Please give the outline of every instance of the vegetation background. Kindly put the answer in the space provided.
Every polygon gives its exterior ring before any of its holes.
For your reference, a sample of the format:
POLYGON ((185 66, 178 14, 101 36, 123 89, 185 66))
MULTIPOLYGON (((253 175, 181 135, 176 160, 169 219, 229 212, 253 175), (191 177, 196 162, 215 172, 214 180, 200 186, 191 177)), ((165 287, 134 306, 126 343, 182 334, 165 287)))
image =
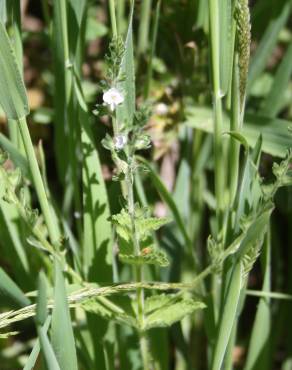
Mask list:
POLYGON ((292 370, 292 342, 290 326, 292 291, 292 215, 291 168, 292 63, 291 0, 285 0, 202 0, 138 0, 134 3, 126 0, 0 0, 0 106, 1 149, 0 200, 1 263, 0 274, 0 369, 86 369, 203 370, 207 369, 292 370), (103 93, 113 86, 119 88, 126 100, 112 113, 103 103, 103 93), (125 138, 128 142, 119 149, 116 141, 125 138), (30 111, 26 108, 26 94, 30 111))

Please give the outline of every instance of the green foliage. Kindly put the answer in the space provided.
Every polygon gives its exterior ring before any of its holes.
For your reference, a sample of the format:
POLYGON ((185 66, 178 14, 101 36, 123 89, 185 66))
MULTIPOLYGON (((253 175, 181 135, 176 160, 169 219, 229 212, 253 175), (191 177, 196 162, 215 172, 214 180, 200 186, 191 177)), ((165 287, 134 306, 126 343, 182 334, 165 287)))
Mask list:
POLYGON ((146 319, 145 330, 156 327, 167 327, 172 325, 176 322, 182 320, 186 316, 192 313, 196 310, 205 308, 205 304, 199 301, 189 298, 184 298, 179 294, 174 295, 165 295, 153 296, 145 300, 145 305, 146 319))
POLYGON ((0 125, 0 209, 1 255, 0 286, 1 367, 29 370, 39 367, 55 370, 93 369, 174 370, 196 369, 229 370, 239 367, 248 370, 269 370, 277 366, 287 369, 292 351, 292 336, 284 324, 289 321, 292 281, 290 243, 292 166, 291 109, 291 34, 288 22, 291 11, 291 0, 250 2, 246 0, 142 1, 111 0, 101 2, 67 0, 43 1, 33 9, 30 1, 24 12, 17 0, 0 0, 0 125), (236 345, 246 353, 239 365, 233 362, 236 345), (42 271, 37 282, 35 271, 42 271))

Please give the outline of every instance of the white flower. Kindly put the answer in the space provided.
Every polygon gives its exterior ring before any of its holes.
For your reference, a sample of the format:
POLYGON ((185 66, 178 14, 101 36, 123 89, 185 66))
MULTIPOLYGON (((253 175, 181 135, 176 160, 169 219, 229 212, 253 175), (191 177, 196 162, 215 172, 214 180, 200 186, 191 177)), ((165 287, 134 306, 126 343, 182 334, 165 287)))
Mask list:
POLYGON ((110 106, 111 111, 114 111, 116 107, 120 104, 124 102, 124 97, 121 92, 117 89, 113 87, 114 88, 111 88, 103 94, 103 102, 110 106))
POLYGON ((127 143, 127 136, 125 135, 117 135, 114 139, 114 143, 115 149, 120 150, 122 150, 127 143))
POLYGON ((158 103, 155 108, 155 113, 161 116, 163 116, 167 115, 169 110, 168 106, 164 103, 158 103))

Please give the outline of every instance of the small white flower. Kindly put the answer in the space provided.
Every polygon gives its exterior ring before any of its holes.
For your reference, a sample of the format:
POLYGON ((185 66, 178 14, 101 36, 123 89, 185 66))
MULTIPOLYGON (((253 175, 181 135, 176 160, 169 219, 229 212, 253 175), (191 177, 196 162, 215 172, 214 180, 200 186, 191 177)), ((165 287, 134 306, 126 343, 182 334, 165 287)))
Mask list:
POLYGON ((114 139, 114 143, 115 149, 120 150, 122 150, 127 143, 127 136, 125 135, 117 135, 114 139))
POLYGON ((157 114, 161 116, 163 116, 167 115, 167 114, 169 110, 168 106, 164 103, 158 103, 155 108, 156 115, 157 114))
POLYGON ((124 102, 124 97, 121 92, 117 89, 113 87, 114 88, 111 88, 103 94, 103 102, 110 106, 111 111, 114 111, 116 107, 124 102))

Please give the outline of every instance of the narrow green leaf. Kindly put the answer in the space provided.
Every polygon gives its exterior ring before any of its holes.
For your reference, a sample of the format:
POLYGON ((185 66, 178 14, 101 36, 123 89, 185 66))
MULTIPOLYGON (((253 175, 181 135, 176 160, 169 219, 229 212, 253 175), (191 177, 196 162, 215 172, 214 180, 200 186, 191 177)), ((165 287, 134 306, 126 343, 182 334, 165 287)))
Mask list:
POLYGON ((0 42, 1 46, 0 51, 0 103, 8 119, 16 119, 22 118, 29 114, 29 108, 24 83, 18 66, 13 47, 8 36, 4 26, 0 21, 0 42))
POLYGON ((38 327, 38 333, 40 344, 44 358, 47 369, 48 370, 61 370, 61 369, 58 363, 57 359, 47 335, 47 331, 44 326, 40 326, 42 327, 38 327))
MULTIPOLYGON (((30 178, 30 174, 28 162, 25 156, 22 155, 22 154, 14 144, 5 136, 1 133, 0 134, 0 147, 8 153, 10 158, 14 163, 16 166, 20 168, 23 175, 30 178)), ((16 125, 17 123, 13 121, 13 122, 10 123, 16 125)))
POLYGON ((264 69, 271 54, 278 40, 279 33, 285 25, 288 19, 290 13, 291 7, 291 2, 287 1, 282 8, 282 10, 278 16, 272 19, 267 27, 258 47, 256 52, 251 61, 248 80, 248 92, 251 88, 256 79, 257 79, 264 69))
POLYGON ((132 125, 135 109, 135 66, 134 62, 133 41, 132 27, 134 8, 134 1, 132 1, 131 11, 130 16, 127 35, 125 43, 125 52, 122 61, 119 73, 120 77, 124 80, 118 83, 118 87, 125 95, 125 99, 123 104, 117 107, 117 120, 121 123, 126 122, 127 125, 132 125))
POLYGON ((227 347, 234 322, 236 318, 236 314, 239 301, 242 284, 242 267, 241 262, 237 262, 233 269, 232 274, 227 291, 223 304, 221 317, 219 321, 219 325, 213 357, 212 370, 217 370, 221 369, 225 353, 227 347))
MULTIPOLYGON (((268 368, 268 364, 270 360, 270 355, 269 357, 270 349, 271 325, 271 313, 270 298, 266 297, 261 297, 257 309, 256 315, 251 334, 246 363, 244 370, 265 370, 268 368)), ((267 233, 264 246, 263 271, 264 278, 262 290, 265 291, 270 291, 271 287, 271 256, 269 235, 267 233)))
POLYGON ((267 97, 264 102, 263 106, 260 112, 263 116, 276 117, 280 111, 283 106, 283 95, 285 91, 289 84, 292 71, 292 42, 291 42, 280 65, 279 66, 275 75, 274 80, 269 93, 267 97))
POLYGON ((7 274, 0 266, 0 295, 4 297, 9 299, 10 302, 11 300, 12 305, 18 307, 24 307, 30 304, 30 300, 26 297, 22 291, 7 274))
POLYGON ((38 288, 37 305, 36 310, 36 315, 35 319, 38 326, 43 326, 45 323, 48 315, 47 306, 47 288, 46 279, 44 274, 42 271, 39 273, 38 288))
MULTIPOLYGON (((35 369, 35 366, 40 353, 40 343, 39 339, 37 339, 29 356, 23 369, 24 370, 31 370, 35 369)), ((48 317, 43 327, 43 332, 47 333, 51 320, 51 319, 52 318, 48 317)))
POLYGON ((231 73, 232 69, 232 23, 233 19, 232 14, 232 0, 222 0, 220 4, 219 13, 220 11, 220 77, 221 81, 220 86, 222 94, 226 94, 230 84, 231 73))
POLYGON ((59 262, 55 261, 55 282, 54 305, 52 313, 52 344, 61 369, 77 370, 78 368, 75 344, 69 308, 67 300, 67 295, 64 277, 59 262))

